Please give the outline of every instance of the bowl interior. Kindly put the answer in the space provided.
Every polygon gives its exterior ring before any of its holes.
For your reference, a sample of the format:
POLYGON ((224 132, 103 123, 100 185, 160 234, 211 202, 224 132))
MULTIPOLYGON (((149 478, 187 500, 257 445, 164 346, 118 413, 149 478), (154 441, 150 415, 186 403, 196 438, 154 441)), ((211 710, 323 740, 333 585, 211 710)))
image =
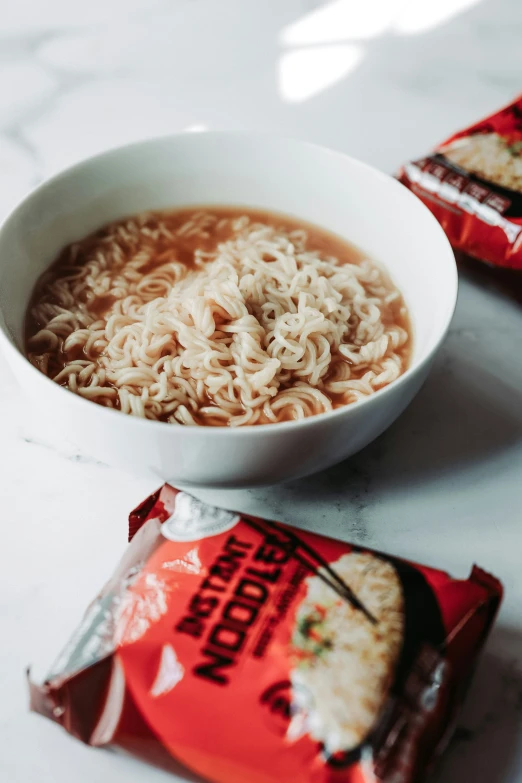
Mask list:
POLYGON ((456 299, 456 275, 453 255, 444 234, 431 214, 414 196, 394 180, 351 158, 304 142, 251 134, 212 133, 182 135, 146 142, 106 153, 76 166, 41 186, 16 209, 0 231, 0 318, 10 341, 23 351, 23 326, 26 307, 35 281, 64 245, 81 237, 109 221, 141 210, 207 204, 259 207, 294 215, 342 235, 385 265, 404 296, 410 312, 414 333, 413 366, 432 351, 447 327, 456 299))

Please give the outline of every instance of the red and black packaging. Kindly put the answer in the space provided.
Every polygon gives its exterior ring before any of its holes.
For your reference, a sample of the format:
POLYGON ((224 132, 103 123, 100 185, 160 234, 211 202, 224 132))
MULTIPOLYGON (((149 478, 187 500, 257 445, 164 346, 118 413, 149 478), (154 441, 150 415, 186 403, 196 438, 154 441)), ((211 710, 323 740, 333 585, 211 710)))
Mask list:
POLYGON ((496 266, 522 270, 522 96, 511 104, 476 124, 453 135, 428 156, 406 164, 399 173, 399 180, 420 198, 440 222, 454 248, 496 266))
POLYGON ((130 515, 131 542, 116 572, 87 611, 80 626, 42 686, 31 685, 31 709, 48 716, 86 744, 117 746, 179 773, 181 768, 218 783, 371 783, 408 783, 419 780, 448 736, 480 650, 491 627, 503 593, 499 581, 475 566, 467 580, 455 580, 444 572, 263 519, 213 508, 166 484, 130 515))

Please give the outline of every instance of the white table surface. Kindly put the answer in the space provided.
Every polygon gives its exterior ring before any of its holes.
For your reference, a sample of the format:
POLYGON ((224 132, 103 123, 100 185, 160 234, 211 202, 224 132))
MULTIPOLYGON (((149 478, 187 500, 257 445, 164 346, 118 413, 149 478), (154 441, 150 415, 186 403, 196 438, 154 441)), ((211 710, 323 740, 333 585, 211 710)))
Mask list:
MULTIPOLYGON (((344 150, 390 172, 403 160, 423 153, 452 131, 481 117, 522 91, 522 2, 515 0, 187 0, 0 0, 0 211, 3 215, 32 185, 74 161, 105 148, 153 134, 190 129, 267 129, 303 137, 344 150)), ((474 560, 502 578, 507 595, 460 721, 461 730, 433 777, 439 783, 520 783, 522 777, 522 315, 519 300, 486 269, 462 270, 459 302, 450 334, 429 380, 410 408, 386 434, 356 457, 320 475, 285 486, 261 490, 199 493, 208 500, 284 520, 403 555, 465 576, 474 560)), ((116 562, 126 540, 126 513, 156 487, 148 481, 111 469, 68 444, 40 434, 38 422, 31 421, 21 393, 0 356, 0 780, 9 783, 167 782, 173 777, 118 754, 86 748, 44 719, 28 713, 24 667, 33 661, 38 675, 43 672, 116 562)))

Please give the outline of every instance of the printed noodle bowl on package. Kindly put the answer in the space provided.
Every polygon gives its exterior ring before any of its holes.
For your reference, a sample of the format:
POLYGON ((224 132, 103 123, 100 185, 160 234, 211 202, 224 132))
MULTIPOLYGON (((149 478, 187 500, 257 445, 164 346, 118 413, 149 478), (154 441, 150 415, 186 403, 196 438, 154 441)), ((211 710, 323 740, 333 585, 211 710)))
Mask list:
POLYGON ((178 773, 183 768, 217 783, 377 783, 409 783, 419 779, 446 738, 478 654, 498 609, 503 589, 495 578, 475 566, 467 580, 456 580, 441 571, 277 523, 208 506, 166 484, 130 515, 131 542, 116 572, 94 602, 42 686, 31 684, 31 706, 89 745, 115 745, 178 773))
POLYGON ((420 198, 440 222, 454 248, 496 266, 522 270, 522 95, 512 103, 478 123, 455 134, 437 148, 432 154, 404 165, 398 175, 399 180, 420 198))

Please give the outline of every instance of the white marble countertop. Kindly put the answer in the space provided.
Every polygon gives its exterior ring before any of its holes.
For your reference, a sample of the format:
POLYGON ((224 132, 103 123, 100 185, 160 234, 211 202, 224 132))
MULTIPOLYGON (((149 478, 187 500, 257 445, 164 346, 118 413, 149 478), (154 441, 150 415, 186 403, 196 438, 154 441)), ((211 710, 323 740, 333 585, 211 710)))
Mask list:
MULTIPOLYGON (((107 147, 155 134, 186 129, 261 128, 304 137, 344 150, 390 172, 403 160, 421 154, 454 130, 495 109, 522 89, 521 0, 263 0, 0 0, 0 211, 2 215, 34 184, 68 164, 107 147)), ((318 476, 281 487, 252 491, 199 493, 209 500, 307 526, 438 566, 464 577, 474 560, 498 575, 505 584, 506 598, 461 718, 458 734, 434 776, 437 783, 520 783, 522 779, 522 343, 521 283, 515 293, 487 269, 462 269, 459 302, 448 340, 424 389, 396 425, 360 455, 318 476)), ((165 773, 114 753, 88 749, 28 710, 24 666, 48 664, 115 563, 126 541, 126 514, 156 486, 93 461, 70 444, 43 438, 28 418, 23 397, 0 356, 0 507, 2 511, 0 557, 0 779, 8 783, 86 783, 93 780, 136 782, 173 780, 165 773)))

